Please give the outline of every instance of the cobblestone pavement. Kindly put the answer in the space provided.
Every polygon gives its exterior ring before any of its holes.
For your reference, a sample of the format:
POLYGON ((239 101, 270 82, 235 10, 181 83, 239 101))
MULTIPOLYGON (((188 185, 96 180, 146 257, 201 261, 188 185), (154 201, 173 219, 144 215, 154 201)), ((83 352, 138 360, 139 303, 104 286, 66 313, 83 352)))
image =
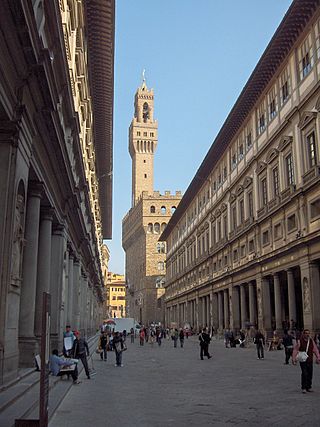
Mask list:
POLYGON ((200 360, 197 336, 185 340, 184 348, 173 348, 173 342, 165 340, 162 346, 147 344, 141 348, 137 339, 133 345, 128 342, 128 349, 123 356, 124 367, 115 367, 115 353, 108 353, 108 362, 101 362, 98 355, 92 356, 97 374, 90 381, 81 375, 82 384, 73 386, 50 422, 50 427, 104 427, 108 426, 125 427, 202 426, 206 425, 213 426, 235 425, 240 426, 320 426, 320 365, 314 365, 314 393, 302 394, 300 388, 300 366, 284 365, 284 351, 265 352, 265 360, 257 360, 254 346, 247 348, 225 348, 222 341, 213 341, 210 346, 211 359, 200 360))

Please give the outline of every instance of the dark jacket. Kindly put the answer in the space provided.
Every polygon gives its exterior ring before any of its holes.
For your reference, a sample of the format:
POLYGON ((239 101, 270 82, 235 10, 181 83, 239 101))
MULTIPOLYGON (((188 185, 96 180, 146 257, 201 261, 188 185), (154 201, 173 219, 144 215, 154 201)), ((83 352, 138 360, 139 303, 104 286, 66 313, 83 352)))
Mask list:
POLYGON ((89 348, 87 343, 85 339, 83 338, 77 338, 74 340, 73 347, 73 354, 75 358, 78 358, 86 354, 89 356, 89 348))
POLYGON ((263 345, 261 344, 265 345, 265 339, 263 334, 259 332, 257 332, 254 339, 254 343, 257 345, 263 345))
POLYGON ((116 352, 121 352, 121 349, 122 351, 124 347, 123 342, 123 338, 119 335, 115 335, 113 339, 113 346, 116 352))
POLYGON ((286 347, 292 347, 293 349, 293 339, 292 335, 288 334, 287 334, 283 336, 282 342, 285 348, 286 347))
POLYGON ((209 345, 209 344, 211 340, 209 334, 208 334, 205 332, 201 332, 199 335, 200 346, 202 346, 209 345))

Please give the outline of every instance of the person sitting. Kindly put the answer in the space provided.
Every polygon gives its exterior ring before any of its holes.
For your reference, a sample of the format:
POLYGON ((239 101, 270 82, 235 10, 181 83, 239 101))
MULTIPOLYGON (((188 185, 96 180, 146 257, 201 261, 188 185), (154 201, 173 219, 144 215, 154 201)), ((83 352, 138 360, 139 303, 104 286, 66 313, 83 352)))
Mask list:
POLYGON ((58 350, 54 349, 52 352, 49 363, 50 363, 50 370, 53 376, 61 376, 67 373, 63 371, 63 368, 70 366, 75 365, 75 369, 68 371, 72 377, 74 385, 75 384, 79 384, 78 377, 77 365, 75 364, 74 360, 70 359, 66 359, 62 357, 59 357, 58 350))

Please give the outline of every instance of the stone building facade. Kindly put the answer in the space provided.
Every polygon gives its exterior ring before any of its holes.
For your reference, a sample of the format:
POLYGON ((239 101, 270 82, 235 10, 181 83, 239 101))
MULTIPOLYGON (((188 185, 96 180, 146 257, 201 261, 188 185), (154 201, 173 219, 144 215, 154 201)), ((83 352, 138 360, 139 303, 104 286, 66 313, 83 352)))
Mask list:
POLYGON ((226 328, 237 330, 251 325, 264 331, 281 330, 293 320, 298 328, 308 327, 313 331, 320 331, 320 282, 319 277, 320 255, 320 89, 320 15, 319 2, 295 0, 292 4, 244 88, 160 239, 167 241, 166 299, 166 321, 188 322, 196 329, 206 325, 220 331, 226 328))
POLYGON ((181 191, 173 194, 166 190, 164 196, 158 191, 153 191, 154 156, 157 144, 157 131, 158 125, 153 116, 154 104, 154 95, 152 89, 148 89, 144 79, 142 84, 138 89, 135 96, 135 108, 134 117, 129 129, 129 150, 132 160, 132 207, 124 218, 122 225, 122 244, 126 255, 125 268, 126 284, 127 288, 126 297, 127 317, 132 317, 136 320, 146 325, 155 322, 164 322, 164 313, 162 299, 164 292, 165 262, 166 244, 158 241, 159 237, 179 203, 181 198, 181 191))
POLYGON ((51 347, 62 349, 63 331, 67 322, 88 336, 94 333, 102 315, 103 291, 102 263, 105 262, 102 247, 103 238, 111 238, 112 194, 107 190, 112 184, 112 134, 104 123, 112 123, 113 85, 114 1, 36 0, 26 2, 3 0, 0 5, 0 137, 0 371, 0 385, 17 377, 19 367, 30 367, 34 365, 34 355, 40 351, 42 292, 51 294, 51 347), (101 57, 107 74, 89 74, 88 63, 95 63, 101 57), (104 37, 97 45, 96 32, 104 37))
POLYGON ((125 277, 124 275, 108 272, 108 276, 106 284, 107 290, 107 301, 106 299, 108 317, 113 318, 123 318, 127 317, 126 314, 126 290, 125 277))

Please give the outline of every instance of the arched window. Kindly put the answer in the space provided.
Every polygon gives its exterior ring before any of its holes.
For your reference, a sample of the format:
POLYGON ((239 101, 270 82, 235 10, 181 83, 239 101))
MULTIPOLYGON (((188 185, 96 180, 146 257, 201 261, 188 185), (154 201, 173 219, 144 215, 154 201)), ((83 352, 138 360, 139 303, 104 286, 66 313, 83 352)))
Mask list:
POLYGON ((162 215, 166 214, 166 208, 167 207, 163 206, 161 208, 161 214, 164 214, 162 215))
POLYGON ((161 226, 161 232, 163 232, 166 227, 167 224, 166 223, 162 223, 161 226))
POLYGON ((157 245, 157 253, 158 253, 161 254, 159 253, 165 254, 166 252, 166 243, 164 242, 158 242, 157 245))
POLYGON ((154 233, 159 234, 160 232, 160 224, 159 223, 155 223, 154 226, 154 233))
POLYGON ((158 269, 159 271, 163 271, 164 269, 164 262, 160 261, 162 262, 158 262, 158 269))
POLYGON ((151 223, 149 223, 147 228, 147 232, 150 233, 154 232, 153 231, 153 224, 151 223))
POLYGON ((150 117, 149 111, 149 107, 147 102, 146 101, 143 105, 143 120, 146 124, 147 121, 150 117))
POLYGON ((155 206, 151 206, 150 209, 150 213, 155 213, 155 206))
POLYGON ((171 210, 172 215, 175 211, 176 210, 176 206, 172 206, 171 209, 171 210))

